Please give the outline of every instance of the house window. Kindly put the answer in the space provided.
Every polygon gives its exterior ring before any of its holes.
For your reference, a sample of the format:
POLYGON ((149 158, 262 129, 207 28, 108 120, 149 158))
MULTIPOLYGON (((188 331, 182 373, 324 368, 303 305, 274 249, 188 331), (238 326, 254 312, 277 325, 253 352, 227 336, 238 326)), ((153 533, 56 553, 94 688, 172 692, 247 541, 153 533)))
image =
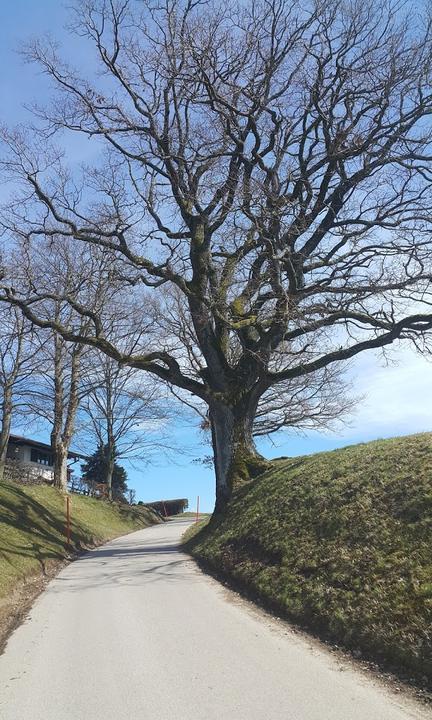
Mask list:
POLYGON ((53 459, 51 454, 46 452, 31 448, 31 462, 32 462, 47 466, 53 466, 53 459))

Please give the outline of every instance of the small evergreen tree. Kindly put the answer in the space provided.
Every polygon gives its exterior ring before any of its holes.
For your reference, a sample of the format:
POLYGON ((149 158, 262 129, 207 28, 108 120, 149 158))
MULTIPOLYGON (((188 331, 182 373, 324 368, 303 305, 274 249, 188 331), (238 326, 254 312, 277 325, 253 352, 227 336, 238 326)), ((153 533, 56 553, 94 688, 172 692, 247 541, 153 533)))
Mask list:
MULTIPOLYGON (((106 446, 100 444, 95 451, 81 467, 83 481, 93 493, 97 485, 107 485, 109 460, 106 446)), ((113 499, 120 500, 126 500, 125 494, 128 490, 127 481, 127 474, 124 468, 119 465, 115 460, 117 456, 115 452, 114 458, 114 466, 112 476, 112 491, 113 499)))

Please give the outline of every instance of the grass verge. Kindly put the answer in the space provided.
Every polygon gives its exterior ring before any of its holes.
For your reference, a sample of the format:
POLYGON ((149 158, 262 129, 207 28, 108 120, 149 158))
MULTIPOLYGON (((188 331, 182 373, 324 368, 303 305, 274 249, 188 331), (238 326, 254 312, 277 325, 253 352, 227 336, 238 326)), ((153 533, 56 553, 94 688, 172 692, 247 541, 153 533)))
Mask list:
POLYGON ((186 548, 207 567, 235 584, 238 588, 297 623, 358 653, 431 687, 432 683, 432 434, 423 434, 353 446, 331 452, 275 461, 272 469, 236 493, 225 516, 212 521, 197 534, 186 539, 186 548))
POLYGON ((187 530, 183 533, 182 538, 182 543, 185 547, 189 547, 189 543, 192 543, 193 539, 209 524, 211 517, 210 513, 209 515, 195 523, 189 526, 187 530))
POLYGON ((4 482, 0 484, 0 649, 9 631, 15 627, 35 597, 47 581, 71 555, 83 549, 90 548, 116 537, 161 521, 149 507, 118 505, 77 495, 71 495, 71 549, 66 548, 64 532, 65 528, 65 497, 55 488, 42 485, 27 486, 4 482))

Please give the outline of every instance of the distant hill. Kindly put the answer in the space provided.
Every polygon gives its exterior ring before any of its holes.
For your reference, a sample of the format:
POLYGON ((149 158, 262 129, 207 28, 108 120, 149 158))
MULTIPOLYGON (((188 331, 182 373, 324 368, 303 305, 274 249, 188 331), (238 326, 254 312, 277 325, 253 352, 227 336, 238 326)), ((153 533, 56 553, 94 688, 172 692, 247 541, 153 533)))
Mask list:
POLYGON ((291 619, 369 657, 391 664, 423 679, 432 680, 432 433, 377 441, 319 454, 275 461, 271 470, 238 491, 225 517, 210 525, 189 541, 189 548, 196 557, 252 595, 291 619))

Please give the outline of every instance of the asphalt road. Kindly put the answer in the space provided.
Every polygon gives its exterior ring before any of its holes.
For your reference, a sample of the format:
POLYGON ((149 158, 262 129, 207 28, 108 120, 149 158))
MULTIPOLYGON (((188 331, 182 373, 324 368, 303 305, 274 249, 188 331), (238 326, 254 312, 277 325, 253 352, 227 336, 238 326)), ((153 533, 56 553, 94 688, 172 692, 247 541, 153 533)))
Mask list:
POLYGON ((82 557, 63 570, 36 602, 26 622, 14 632, 0 661, 0 720, 328 720, 403 720, 432 717, 432 713, 382 686, 319 646, 240 600, 198 570, 193 562, 175 546, 186 524, 182 521, 149 528, 116 540, 82 557))

